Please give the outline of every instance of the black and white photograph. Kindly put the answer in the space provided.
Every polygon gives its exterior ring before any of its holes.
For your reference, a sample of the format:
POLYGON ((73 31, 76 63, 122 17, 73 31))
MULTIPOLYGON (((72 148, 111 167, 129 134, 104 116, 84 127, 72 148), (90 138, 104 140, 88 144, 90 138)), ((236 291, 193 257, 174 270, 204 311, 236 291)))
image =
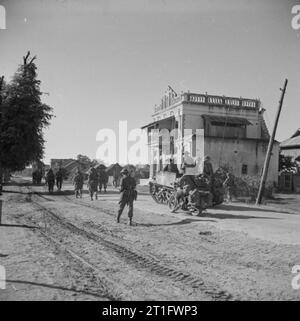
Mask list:
POLYGON ((96 301, 97 317, 106 318, 136 319, 145 317, 200 318, 202 303, 221 301, 300 301, 300 0, 19 0, 0 0, 0 301, 78 301, 96 301))

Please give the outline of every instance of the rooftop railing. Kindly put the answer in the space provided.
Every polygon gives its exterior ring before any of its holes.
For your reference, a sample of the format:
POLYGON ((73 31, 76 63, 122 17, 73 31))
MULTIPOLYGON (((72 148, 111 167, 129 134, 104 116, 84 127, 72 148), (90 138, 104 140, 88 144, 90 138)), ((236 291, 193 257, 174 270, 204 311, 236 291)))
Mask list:
POLYGON ((165 109, 179 102, 186 102, 198 104, 208 105, 223 106, 227 106, 256 109, 260 107, 260 101, 257 99, 251 99, 232 97, 221 96, 202 94, 188 93, 184 93, 173 99, 166 104, 163 100, 159 106, 155 106, 154 113, 156 113, 165 109))

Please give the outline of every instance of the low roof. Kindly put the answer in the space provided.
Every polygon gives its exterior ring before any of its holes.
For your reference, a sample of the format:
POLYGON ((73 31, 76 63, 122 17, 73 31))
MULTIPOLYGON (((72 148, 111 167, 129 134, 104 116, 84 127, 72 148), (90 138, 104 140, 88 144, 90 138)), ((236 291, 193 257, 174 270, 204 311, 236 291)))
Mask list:
POLYGON ((222 116, 217 115, 204 114, 202 117, 211 121, 226 123, 246 125, 252 125, 252 124, 248 119, 240 117, 222 116))
POLYGON ((114 168, 115 167, 117 167, 121 169, 124 168, 118 163, 114 163, 116 164, 112 164, 106 168, 106 171, 108 171, 114 168))
POLYGON ((285 149, 283 148, 299 147, 300 149, 300 136, 295 136, 297 137, 293 137, 288 139, 284 141, 280 144, 280 148, 281 148, 285 149))
POLYGON ((141 129, 147 128, 153 125, 163 121, 172 119, 173 118, 174 120, 175 116, 173 115, 165 118, 163 118, 158 120, 150 123, 141 127, 141 129))

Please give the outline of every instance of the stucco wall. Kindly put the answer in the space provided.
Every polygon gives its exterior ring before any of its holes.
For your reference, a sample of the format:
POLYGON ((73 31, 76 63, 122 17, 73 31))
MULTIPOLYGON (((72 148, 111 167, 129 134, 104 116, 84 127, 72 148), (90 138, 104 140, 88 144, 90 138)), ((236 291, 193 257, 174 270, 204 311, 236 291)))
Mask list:
MULTIPOLYGON (((242 171, 242 165, 245 164, 248 168, 248 175, 261 175, 266 154, 268 143, 267 141, 253 140, 245 140, 225 139, 213 137, 205 137, 204 144, 205 155, 209 155, 211 157, 213 165, 215 169, 221 164, 229 164, 232 168, 235 175, 241 175, 242 171)), ((275 142, 273 149, 269 169, 268 180, 273 181, 277 183, 278 179, 279 146, 279 144, 275 142)))
POLYGON ((203 120, 201 115, 206 114, 222 116, 235 117, 240 117, 248 119, 252 125, 247 126, 246 138, 261 138, 261 125, 259 122, 259 114, 257 109, 244 109, 232 107, 228 108, 217 106, 213 106, 194 104, 189 104, 187 103, 183 105, 183 112, 185 116, 185 128, 189 128, 194 129, 199 128, 203 128, 203 120))

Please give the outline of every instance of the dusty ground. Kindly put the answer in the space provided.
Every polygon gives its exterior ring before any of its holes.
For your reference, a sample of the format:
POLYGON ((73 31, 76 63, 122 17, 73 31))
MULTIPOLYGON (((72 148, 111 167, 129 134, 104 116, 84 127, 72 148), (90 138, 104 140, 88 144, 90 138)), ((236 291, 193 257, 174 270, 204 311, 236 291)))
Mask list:
POLYGON ((300 214, 298 210, 300 203, 300 198, 286 199, 279 199, 268 206, 257 207, 237 203, 220 206, 214 209, 209 209, 203 217, 197 217, 182 213, 171 214, 166 206, 157 204, 146 193, 140 194, 135 204, 134 227, 127 226, 126 212, 124 211, 120 225, 115 222, 118 194, 114 189, 105 194, 101 194, 98 200, 91 202, 86 193, 81 200, 75 200, 70 186, 65 186, 62 193, 48 194, 44 186, 32 186, 25 183, 5 186, 2 198, 3 203, 2 226, 0 226, 0 264, 5 267, 7 280, 5 290, 0 290, 0 300, 300 300, 300 290, 293 290, 291 286, 293 275, 291 271, 293 266, 300 263, 300 214))

